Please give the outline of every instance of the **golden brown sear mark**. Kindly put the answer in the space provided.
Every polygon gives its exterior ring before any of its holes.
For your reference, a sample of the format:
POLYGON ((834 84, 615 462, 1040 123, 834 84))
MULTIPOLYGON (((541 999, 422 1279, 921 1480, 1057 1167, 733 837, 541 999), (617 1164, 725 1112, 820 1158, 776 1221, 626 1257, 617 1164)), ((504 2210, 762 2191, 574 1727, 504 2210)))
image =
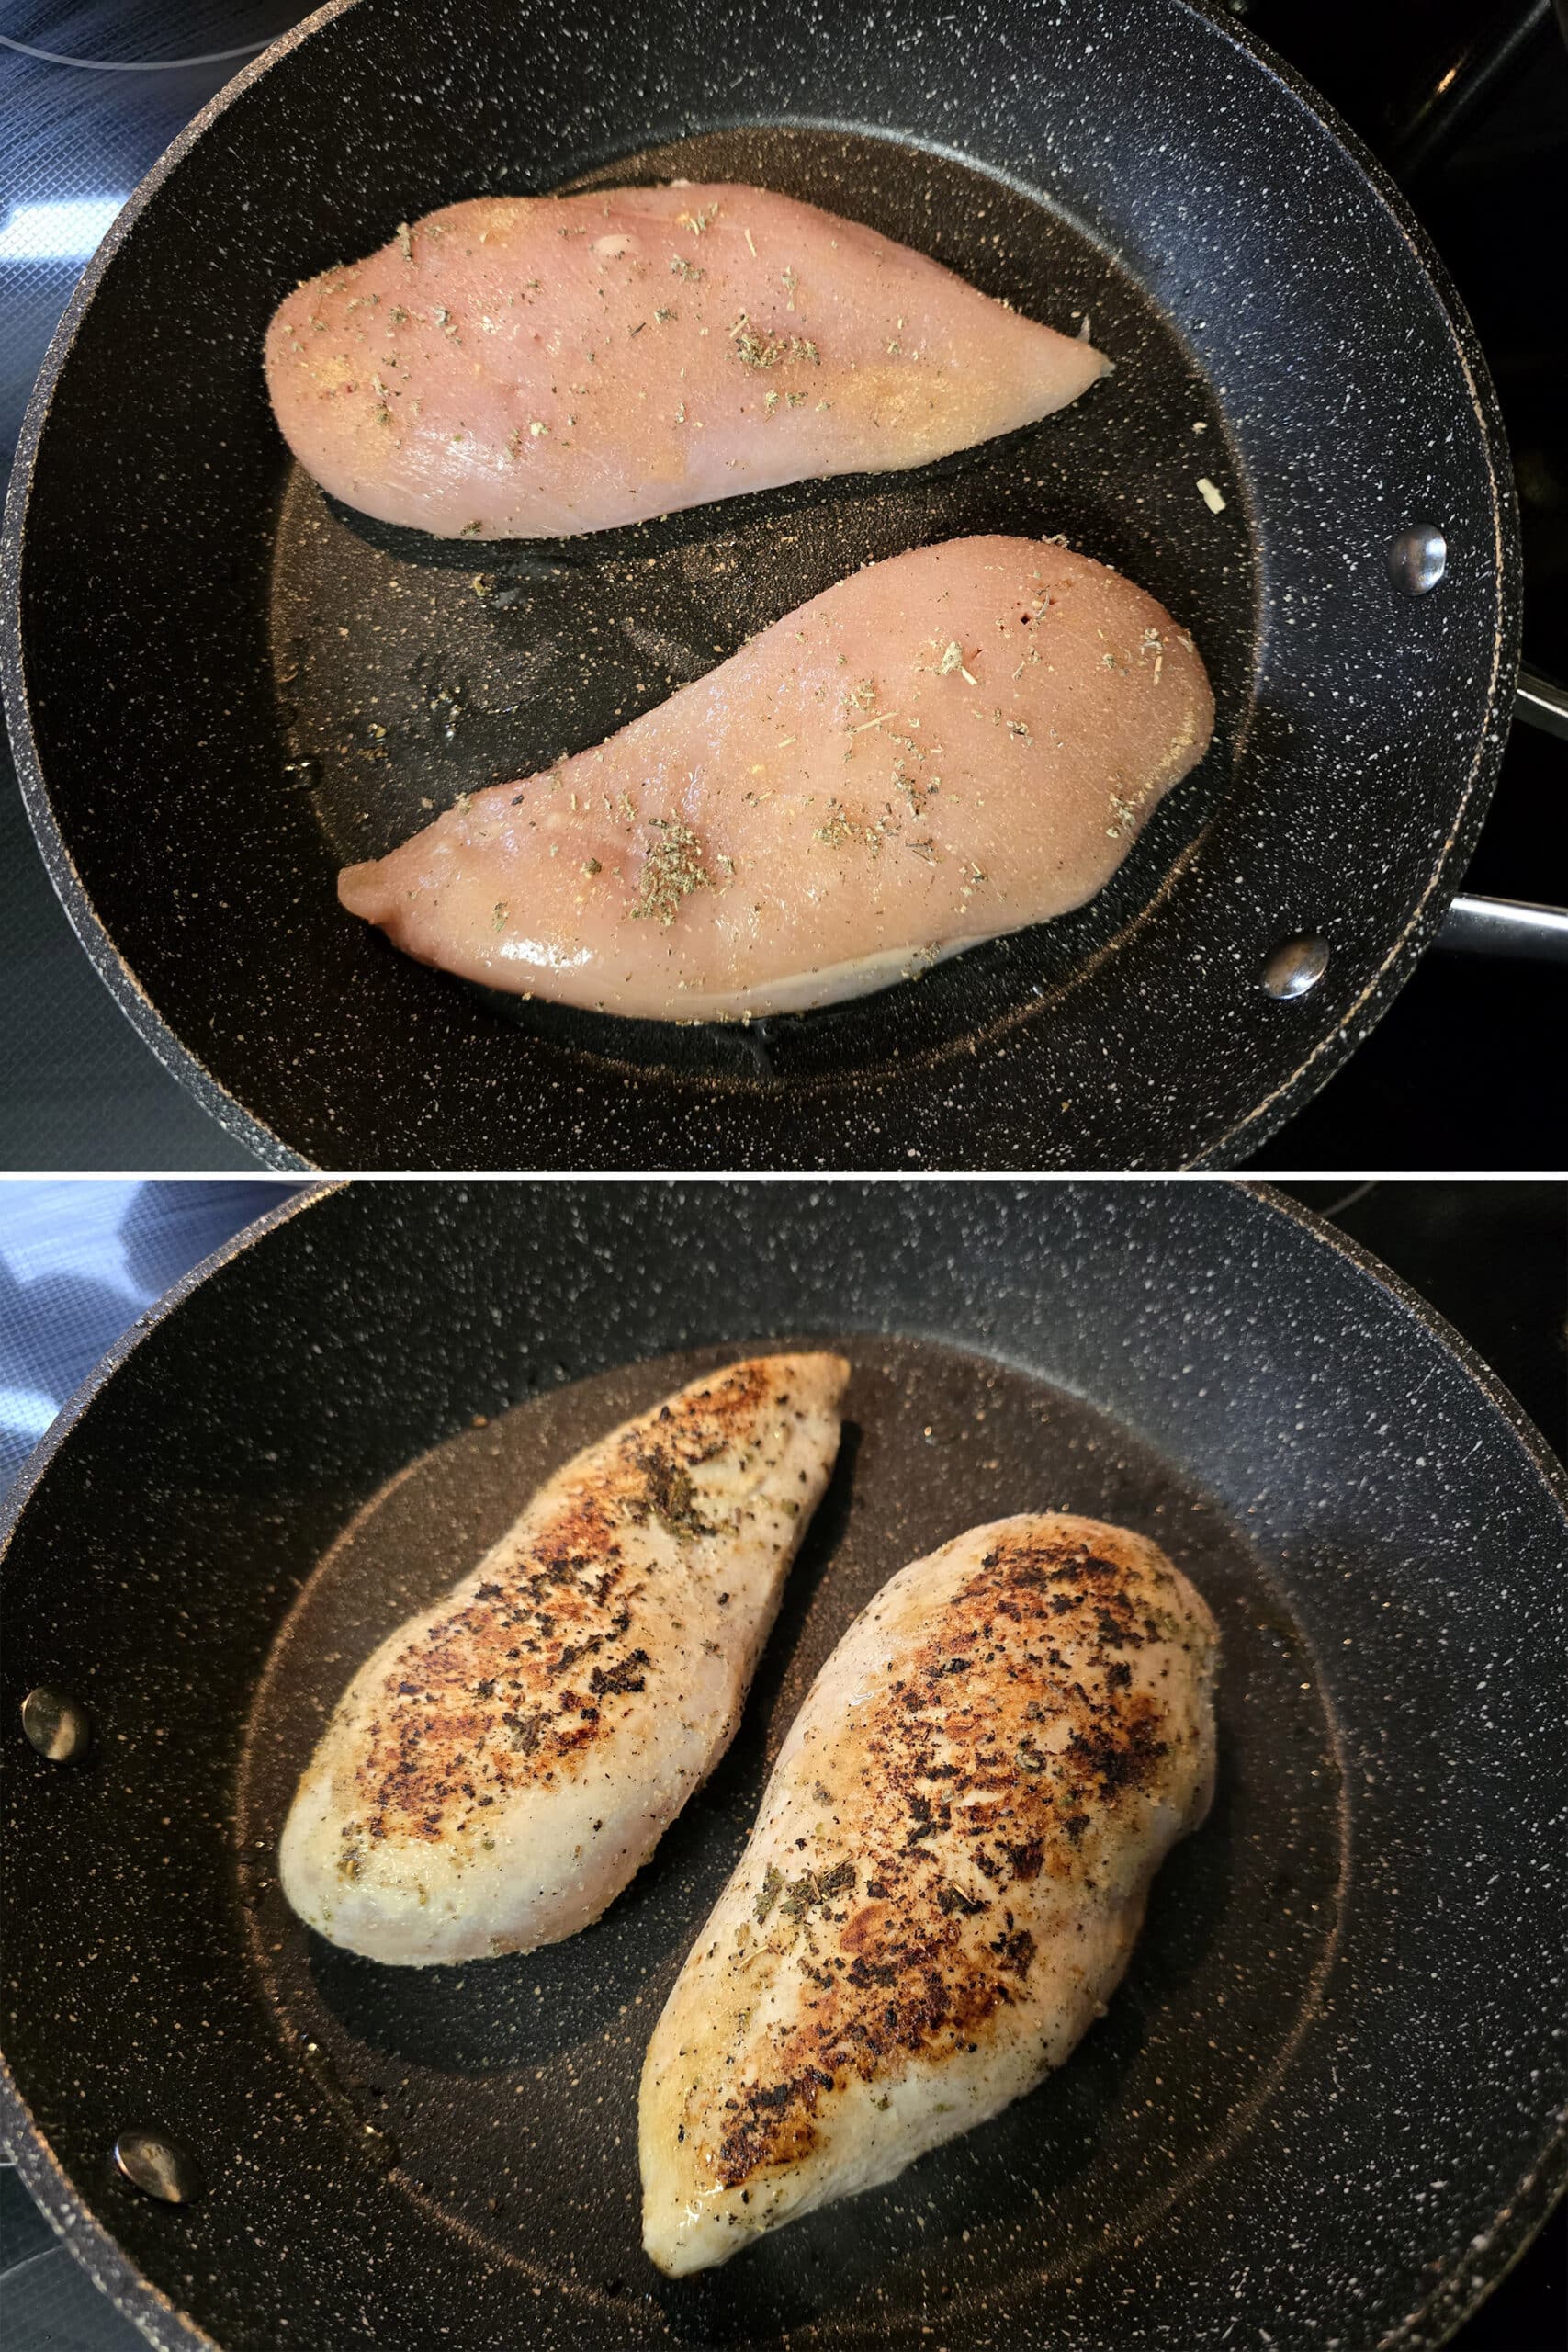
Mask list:
POLYGON ((813 2145, 819 2101, 851 2074, 869 2084, 915 2054, 929 2062, 965 2051, 1027 1984, 1036 1946, 1007 1898, 1046 1872, 1061 1883, 1093 1877, 1101 1839, 1089 1830, 1111 1820, 1127 1791, 1151 1789, 1167 1749, 1146 1696, 1131 1697, 1125 1654, 1158 1635, 1159 1573, 1127 1567, 1066 1536, 1018 1536, 998 1544, 939 1615, 908 1669, 869 1711, 862 1729, 863 1785, 886 1794, 867 1819, 857 1856, 790 1882, 770 1866, 752 1908, 767 1941, 789 1954, 818 1988, 800 2026, 775 2039, 763 2079, 726 2098, 709 2164, 716 2181, 734 2190, 768 2167, 795 2164, 813 2145), (1070 1666, 1056 1645, 1069 1620, 1077 1657, 1070 1666), (1066 1721, 1066 1747, 1043 1744, 1044 1728, 1066 1721), (967 1852, 955 1871, 950 1844, 955 1822, 967 1852))
POLYGON ((383 1679, 380 1706, 367 1725, 365 1753, 357 1771, 357 1816, 344 1831, 354 1870, 366 1840, 412 1837, 436 1844, 451 1833, 483 1837, 482 1813, 524 1781, 547 1781, 599 1737, 607 1704, 643 1691, 653 1667, 632 1635, 650 1584, 641 1571, 629 1578, 622 1534, 653 1523, 682 1543, 730 1532, 705 1510, 693 1473, 729 1450, 768 1388, 765 1370, 746 1363, 661 1408, 652 1439, 634 1429, 622 1439, 607 1474, 601 1464, 592 1485, 569 1485, 525 1547, 398 1656, 383 1679))

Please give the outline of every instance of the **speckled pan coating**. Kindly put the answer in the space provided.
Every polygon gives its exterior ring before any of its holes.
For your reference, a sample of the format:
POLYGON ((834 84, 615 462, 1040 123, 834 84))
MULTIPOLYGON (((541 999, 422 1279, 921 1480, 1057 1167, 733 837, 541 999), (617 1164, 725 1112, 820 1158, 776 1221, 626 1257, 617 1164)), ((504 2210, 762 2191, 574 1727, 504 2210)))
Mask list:
POLYGON ((10 2123, 28 2181, 117 2298, 163 2345, 611 2347, 779 2344, 1176 2352, 1269 2340, 1283 2352, 1436 2346, 1520 2248, 1563 2174, 1563 1599, 1568 1487, 1515 1408, 1452 1335, 1335 1234, 1263 1193, 1223 1186, 382 1186, 323 1192, 264 1223, 181 1288, 73 1405, 16 1501, 0 1582, 7 1634, 0 1702, 10 2123), (818 1663, 874 1586, 916 1546, 1026 1499, 1066 1504, 1146 1528, 1200 1583, 1224 1623, 1221 1791, 1213 1822, 1170 1860, 1127 1985, 1066 2071, 1029 2101, 874 2198, 824 2212, 705 2282, 660 2283, 636 2264, 635 2090, 644 2030, 747 1830, 760 1779, 818 1663), (349 1658, 506 1519, 513 1485, 705 1359, 804 1335, 846 1346, 857 1367, 842 1467, 801 1560, 732 1759, 606 1921, 553 1955, 410 1978, 312 1947, 278 1904, 269 1857, 292 1772, 349 1658), (105 2151, 129 2122, 162 2124, 199 2157, 209 2194, 175 2212, 116 2184, 105 2151), (101 1742, 83 1769, 46 1767, 16 1730, 20 1690, 47 1679, 93 1705, 101 1742))
POLYGON ((1518 629, 1515 524, 1496 408, 1469 326, 1398 197, 1287 72, 1182 0, 982 0, 978 10, 694 1, 605 17, 571 0, 356 0, 315 18, 234 83, 156 168, 83 281, 46 365, 19 451, 6 538, 5 677, 25 793, 52 874, 88 951, 144 1036, 222 1121, 276 1165, 608 1168, 1164 1166, 1244 1157, 1352 1050, 1432 936, 1479 827, 1505 732, 1518 629), (744 1032, 648 1029, 494 1000, 412 965, 340 915, 332 888, 338 854, 430 800, 597 736, 854 562, 991 517, 1003 528, 1064 529, 1169 601, 1220 673, 1221 743, 1093 906, 863 1004, 744 1032), (1119 373, 1048 426, 917 477, 780 492, 533 571, 495 564, 497 594, 395 540, 376 546, 290 482, 256 361, 271 307, 295 278, 382 241, 398 220, 467 194, 681 168, 745 172, 866 217, 1067 326, 1086 308, 1119 373), (1328 977, 1309 998, 1280 1004, 1257 985, 1270 947, 1302 930, 1328 937, 1328 977), (1416 603, 1388 582, 1388 539, 1426 519, 1448 533, 1449 577, 1416 603))

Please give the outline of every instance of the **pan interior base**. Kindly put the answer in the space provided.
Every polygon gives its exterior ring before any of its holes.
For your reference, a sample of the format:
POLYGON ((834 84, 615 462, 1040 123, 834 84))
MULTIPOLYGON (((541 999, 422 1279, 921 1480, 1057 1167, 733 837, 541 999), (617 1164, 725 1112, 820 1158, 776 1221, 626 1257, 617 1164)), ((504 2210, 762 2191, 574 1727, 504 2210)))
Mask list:
MULTIPOLYGON (((912 472, 801 483, 570 541, 457 545, 379 525, 332 502, 296 467, 284 493, 272 569, 271 648, 288 760, 280 788, 308 796, 334 866, 385 854, 465 794, 533 774, 607 737, 738 650, 749 637, 866 563, 968 533, 1055 536, 1134 578, 1195 633, 1217 691, 1216 742, 1202 765, 1163 803, 1119 873, 1089 908, 958 957, 920 980, 838 1007, 733 1027, 640 1022, 476 989, 488 1013, 615 1066, 750 1081, 844 1075, 960 1042, 1027 1001, 1071 984, 1098 952, 1143 914, 1211 814, 1246 727, 1255 659, 1252 536, 1236 509, 1217 519, 1199 497, 1197 477, 1227 469, 1222 404, 1165 313, 1123 264, 1043 195, 917 143, 838 130, 749 126, 694 136, 617 159, 570 184, 574 187, 683 178, 754 182, 867 222, 1068 335, 1087 327, 1115 369, 1075 403, 1035 426, 912 472)), ((433 973, 432 989, 465 985, 433 973)))
POLYGON ((841 1460, 797 1562, 732 1749, 636 1881, 598 1924, 558 1947, 454 1969, 397 1970, 346 1955, 307 1932, 284 1905, 274 1879, 276 1838, 299 1773, 347 1679, 373 1645, 470 1568, 544 1476, 583 1444, 738 1351, 711 1349, 638 1364, 536 1394, 426 1454, 372 1500, 322 1560, 279 1635, 258 1689, 240 1779, 241 1896, 254 1968, 296 2073, 296 2098, 342 2122, 344 2164, 381 2172, 391 2261, 405 2199, 434 2211, 464 2243, 454 2254, 491 2278, 494 2310, 522 2328, 558 2293, 602 2313, 607 2343, 755 2344, 808 2326, 860 2331, 957 2300, 1005 2308, 1014 2282, 1044 2275, 1069 2307, 1087 2269, 1136 2264, 1132 2243, 1156 2211, 1190 2199, 1199 2237, 1204 2167, 1257 2119, 1315 2004, 1337 1934, 1343 1852, 1336 1743, 1311 1654, 1241 1533, 1164 1459, 1092 1406, 1025 1372, 930 1340, 812 1334, 853 1363, 841 1460), (636 2098, 646 2041, 681 1964, 743 1845, 770 1766, 812 1679, 851 1620, 896 1569, 975 1523, 1023 1510, 1056 1508, 1123 1521, 1156 1539, 1201 1588, 1222 1624, 1221 1776, 1211 1821, 1165 1864, 1130 1971, 1103 2020, 1042 2089, 880 2189, 788 2225, 720 2270, 675 2283, 660 2278, 640 2251, 636 2098))

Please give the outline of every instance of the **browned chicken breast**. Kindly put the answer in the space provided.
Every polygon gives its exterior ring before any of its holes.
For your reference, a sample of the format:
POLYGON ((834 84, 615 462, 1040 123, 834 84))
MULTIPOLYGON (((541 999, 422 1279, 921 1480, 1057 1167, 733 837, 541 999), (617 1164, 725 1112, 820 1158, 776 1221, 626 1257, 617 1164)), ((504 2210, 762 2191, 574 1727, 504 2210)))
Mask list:
POLYGON ((1214 1770, 1215 1625, 1201 1598, 1152 1542, 1086 1518, 1025 1515, 974 1530, 893 1577, 849 1630, 822 1670, 784 1742, 748 1849, 701 1934, 655 2030, 643 2070, 640 2120, 645 2248, 672 2276, 724 2262, 758 2235, 835 2198, 886 2182, 931 2148, 995 2114, 1066 2059, 1124 1973, 1159 1861, 1207 1814, 1214 1770))
POLYGON ((279 1846, 279 1882, 295 1911, 329 1939, 378 1961, 418 1965, 468 1961, 558 1940, 593 1921, 625 1887, 728 1745, 789 1566, 835 1463, 847 1363, 833 1354, 757 1357, 702 1378, 578 1455, 539 1490, 513 1528, 453 1593, 393 1633, 353 1679, 301 1779, 279 1846))

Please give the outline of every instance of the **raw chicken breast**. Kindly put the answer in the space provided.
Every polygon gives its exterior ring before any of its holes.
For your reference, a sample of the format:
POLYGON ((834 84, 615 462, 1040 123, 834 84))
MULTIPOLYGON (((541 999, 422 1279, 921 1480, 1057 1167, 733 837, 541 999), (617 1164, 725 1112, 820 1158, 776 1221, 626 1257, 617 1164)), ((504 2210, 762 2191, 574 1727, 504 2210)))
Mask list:
POLYGON ((1038 420, 1077 397, 1106 364, 1092 347, 1018 315, 923 255, 812 206, 742 185, 679 185, 558 198, 474 199, 429 214, 367 260, 305 282, 278 306, 265 339, 266 379, 278 424, 300 463, 333 494, 377 517, 448 537, 551 537, 585 533, 808 477, 907 469, 1038 420))
POLYGON ((894 1577, 850 1629, 822 1669, 784 1744, 747 1850, 709 1918, 654 2030, 642 2075, 640 2132, 646 2250, 671 2276, 724 2262, 756 2236, 836 2198, 887 2181, 927 2151, 992 2116, 1065 2061, 1123 1974, 1154 1874, 1170 1847, 1204 1819, 1214 1770, 1215 1626, 1202 1600, 1151 1542, 1087 1518, 1023 1515, 976 1529, 894 1577))
POLYGON ((303 1776, 279 1844, 279 1883, 297 1914, 331 1940, 378 1961, 416 1965, 464 1962, 559 1940, 596 1919, 630 1880, 728 1745, 791 1561, 833 1467, 847 1363, 833 1355, 758 1357, 702 1379, 580 1454, 541 1488, 507 1534, 444 1602, 400 1626, 353 1679, 303 1776))
POLYGON ((606 741, 539 775, 467 797, 396 852, 341 874, 341 902, 417 958, 500 989, 640 1017, 722 1020, 806 1009, 880 988, 973 944, 1078 907, 1105 885, 1160 797, 1203 756, 1213 729, 1213 695, 1192 640, 1155 601, 1112 571, 1049 542, 982 536, 913 551, 854 573, 763 631, 737 655, 606 741))

